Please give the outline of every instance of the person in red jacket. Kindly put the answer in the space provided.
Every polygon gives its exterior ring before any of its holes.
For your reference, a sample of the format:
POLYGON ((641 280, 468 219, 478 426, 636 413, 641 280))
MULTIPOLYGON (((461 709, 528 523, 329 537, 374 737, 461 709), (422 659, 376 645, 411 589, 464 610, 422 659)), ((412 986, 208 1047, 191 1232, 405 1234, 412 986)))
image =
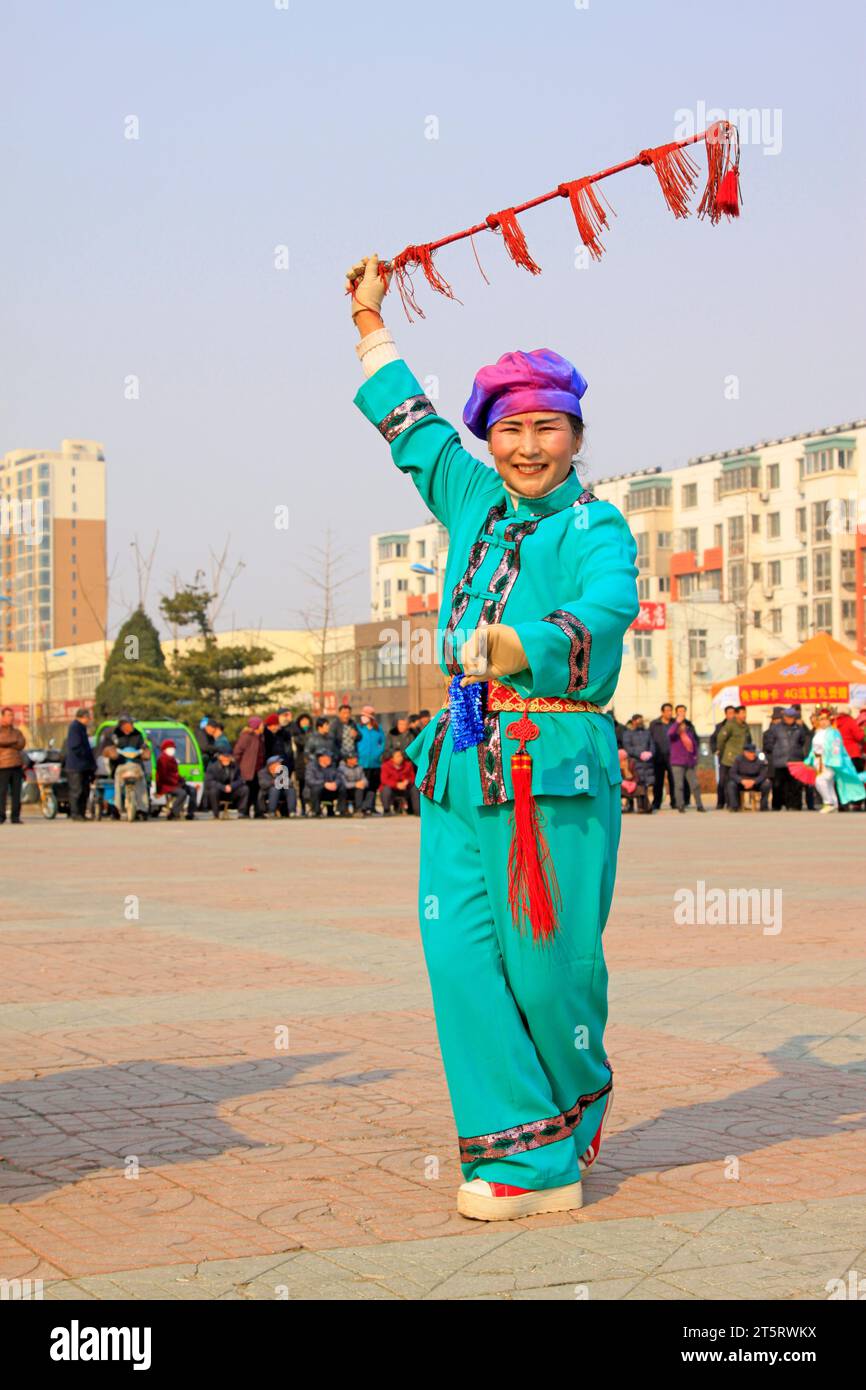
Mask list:
POLYGON ((402 805, 409 813, 418 814, 419 807, 414 768, 400 749, 395 749, 391 757, 381 763, 380 795, 384 813, 388 814, 402 805))
POLYGON ((196 805, 196 789, 188 784, 180 774, 176 757, 176 746, 171 740, 165 740, 162 744, 156 766, 156 785, 157 795, 165 795, 171 804, 167 820, 181 819, 184 804, 186 803, 186 819, 194 820, 196 805))
POLYGON ((864 771, 864 736, 866 736, 866 727, 851 716, 850 710, 846 709, 839 711, 834 723, 841 736, 844 747, 854 763, 857 771, 864 771))

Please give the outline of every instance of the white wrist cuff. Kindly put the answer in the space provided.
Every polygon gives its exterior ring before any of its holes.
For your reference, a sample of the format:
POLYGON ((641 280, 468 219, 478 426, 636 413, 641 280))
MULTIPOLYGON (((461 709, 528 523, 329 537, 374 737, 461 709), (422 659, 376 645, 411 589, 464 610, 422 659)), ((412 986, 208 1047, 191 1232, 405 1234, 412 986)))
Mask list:
POLYGON ((387 363, 399 359, 399 353, 389 328, 383 327, 363 337, 354 347, 360 360, 366 377, 370 377, 381 367, 387 363))

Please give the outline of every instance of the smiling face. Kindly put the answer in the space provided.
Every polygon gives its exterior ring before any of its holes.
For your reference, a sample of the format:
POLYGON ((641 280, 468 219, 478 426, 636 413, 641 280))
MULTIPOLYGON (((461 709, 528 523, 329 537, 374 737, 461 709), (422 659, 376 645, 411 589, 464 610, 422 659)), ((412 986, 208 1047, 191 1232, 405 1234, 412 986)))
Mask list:
POLYGON ((535 411, 506 417, 494 424, 488 433, 488 448, 503 482, 514 491, 530 498, 546 493, 563 482, 568 476, 572 461, 582 442, 582 431, 577 434, 567 413, 552 411, 535 411))

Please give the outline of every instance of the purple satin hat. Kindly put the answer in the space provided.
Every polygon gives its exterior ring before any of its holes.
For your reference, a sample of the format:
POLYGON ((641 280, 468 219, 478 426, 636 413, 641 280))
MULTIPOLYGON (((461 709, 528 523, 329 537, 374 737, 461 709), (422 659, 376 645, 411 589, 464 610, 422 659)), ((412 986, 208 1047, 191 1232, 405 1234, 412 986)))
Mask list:
POLYGON ((503 354, 495 364, 481 368, 476 375, 471 395, 463 413, 463 421, 473 434, 484 440, 491 426, 504 417, 534 411, 547 409, 573 414, 582 419, 580 401, 587 388, 587 382, 570 362, 551 349, 537 349, 530 352, 519 351, 503 354))

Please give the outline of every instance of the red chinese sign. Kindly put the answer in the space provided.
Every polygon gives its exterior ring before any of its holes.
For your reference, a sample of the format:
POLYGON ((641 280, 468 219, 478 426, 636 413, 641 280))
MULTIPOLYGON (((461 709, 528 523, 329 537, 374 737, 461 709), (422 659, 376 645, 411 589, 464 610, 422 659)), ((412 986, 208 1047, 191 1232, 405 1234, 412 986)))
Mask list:
POLYGON ((640 604, 640 613, 631 626, 636 630, 641 631, 666 629, 666 606, 664 602, 642 602, 640 604))
POLYGON ((739 685, 740 699, 743 704, 776 704, 796 702, 812 702, 830 700, 836 700, 845 702, 849 701, 849 685, 845 682, 816 682, 787 681, 764 685, 739 685))

